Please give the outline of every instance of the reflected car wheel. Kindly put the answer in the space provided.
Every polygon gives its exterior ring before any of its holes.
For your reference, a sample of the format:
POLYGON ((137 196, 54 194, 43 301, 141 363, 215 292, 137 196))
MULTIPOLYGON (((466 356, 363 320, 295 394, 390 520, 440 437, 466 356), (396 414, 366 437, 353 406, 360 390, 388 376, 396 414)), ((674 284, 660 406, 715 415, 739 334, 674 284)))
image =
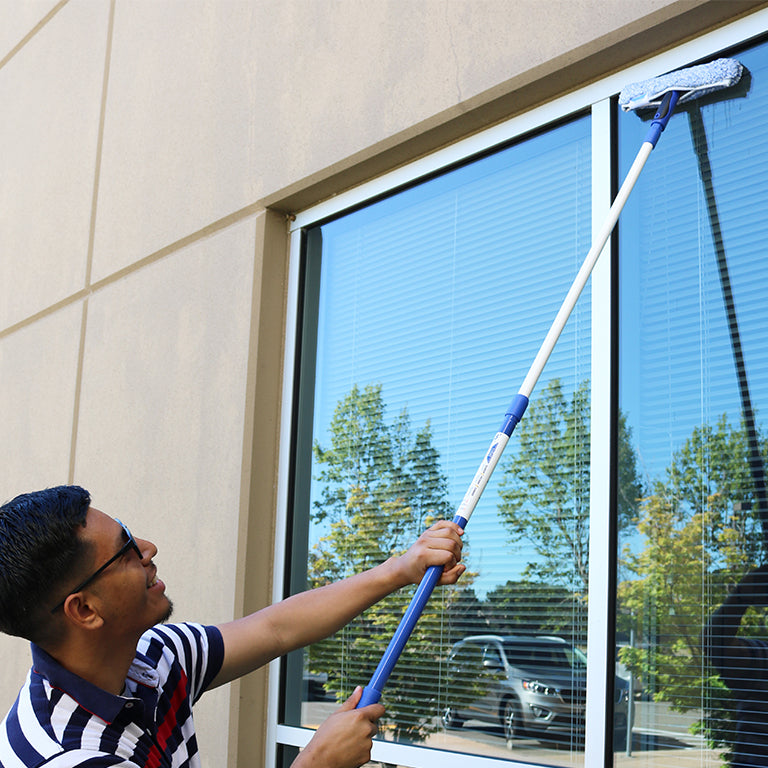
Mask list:
POLYGON ((519 707, 516 701, 512 699, 508 699, 504 704, 502 722, 504 730, 504 734, 508 747, 511 747, 513 740, 520 737, 522 730, 522 719, 519 707))
POLYGON ((443 726, 447 729, 452 729, 461 727, 464 723, 464 719, 458 716, 455 709, 449 706, 446 706, 441 717, 443 726))

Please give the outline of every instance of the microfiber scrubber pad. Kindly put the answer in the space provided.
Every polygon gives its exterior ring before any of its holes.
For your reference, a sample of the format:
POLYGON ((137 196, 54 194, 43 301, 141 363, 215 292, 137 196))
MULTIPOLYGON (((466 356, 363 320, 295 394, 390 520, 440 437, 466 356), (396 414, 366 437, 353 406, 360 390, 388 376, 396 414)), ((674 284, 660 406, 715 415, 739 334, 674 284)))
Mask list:
POLYGON ((742 74, 742 65, 734 59, 722 58, 709 63, 675 71, 655 78, 628 85, 620 92, 619 103, 624 111, 655 107, 659 104, 666 93, 677 90, 681 93, 678 103, 694 99, 731 86, 738 82, 742 74))

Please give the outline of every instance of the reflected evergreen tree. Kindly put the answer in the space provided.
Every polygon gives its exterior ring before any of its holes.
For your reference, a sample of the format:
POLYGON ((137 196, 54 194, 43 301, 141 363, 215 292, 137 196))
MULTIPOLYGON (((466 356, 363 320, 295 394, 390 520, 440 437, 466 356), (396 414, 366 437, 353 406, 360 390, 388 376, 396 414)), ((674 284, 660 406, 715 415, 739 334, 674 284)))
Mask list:
MULTIPOLYGON (((505 463, 500 488, 499 515, 508 532, 512 546, 534 554, 523 571, 524 581, 561 586, 582 599, 586 599, 589 576, 590 385, 586 380, 567 397, 558 378, 550 381, 539 397, 533 400, 515 433, 517 445, 513 457, 505 463)), ((623 528, 636 516, 642 489, 626 420, 623 416, 619 418, 618 447, 622 467, 619 479, 618 510, 618 525, 623 528)))
POLYGON ((479 599, 471 586, 462 586, 454 591, 453 597, 447 609, 447 622, 448 642, 452 644, 469 635, 490 633, 494 631, 487 615, 487 603, 479 599))
POLYGON ((583 604, 571 591, 560 586, 531 581, 508 581, 488 593, 483 604, 483 611, 492 633, 505 635, 512 634, 557 635, 577 645, 586 644, 583 604))

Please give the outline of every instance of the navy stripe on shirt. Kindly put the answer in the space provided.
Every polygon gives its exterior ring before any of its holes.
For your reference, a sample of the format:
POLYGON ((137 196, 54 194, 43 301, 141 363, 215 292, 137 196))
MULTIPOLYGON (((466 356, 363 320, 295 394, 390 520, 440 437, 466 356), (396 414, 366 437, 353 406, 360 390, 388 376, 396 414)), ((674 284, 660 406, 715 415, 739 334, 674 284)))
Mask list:
POLYGON ((222 667, 224 648, 217 628, 191 624, 155 627, 142 636, 135 661, 127 680, 127 696, 115 697, 68 672, 42 650, 33 646, 34 666, 16 702, 0 726, 0 768, 72 768, 76 766, 103 768, 114 766, 157 768, 173 764, 190 768, 199 768, 200 763, 191 708, 192 693, 201 694, 222 667))

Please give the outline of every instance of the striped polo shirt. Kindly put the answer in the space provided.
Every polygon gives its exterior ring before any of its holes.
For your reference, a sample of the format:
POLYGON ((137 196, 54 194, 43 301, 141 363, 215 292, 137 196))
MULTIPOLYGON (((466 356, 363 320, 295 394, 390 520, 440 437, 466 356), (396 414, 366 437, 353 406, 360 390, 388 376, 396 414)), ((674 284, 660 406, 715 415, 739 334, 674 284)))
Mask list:
POLYGON ((112 695, 66 670, 41 648, 32 645, 33 666, 15 703, 0 725, 0 768, 55 768, 125 766, 144 768, 198 768, 200 763, 191 708, 221 668, 224 652, 222 637, 217 628, 186 623, 160 625, 148 630, 141 638, 121 696, 112 695))

